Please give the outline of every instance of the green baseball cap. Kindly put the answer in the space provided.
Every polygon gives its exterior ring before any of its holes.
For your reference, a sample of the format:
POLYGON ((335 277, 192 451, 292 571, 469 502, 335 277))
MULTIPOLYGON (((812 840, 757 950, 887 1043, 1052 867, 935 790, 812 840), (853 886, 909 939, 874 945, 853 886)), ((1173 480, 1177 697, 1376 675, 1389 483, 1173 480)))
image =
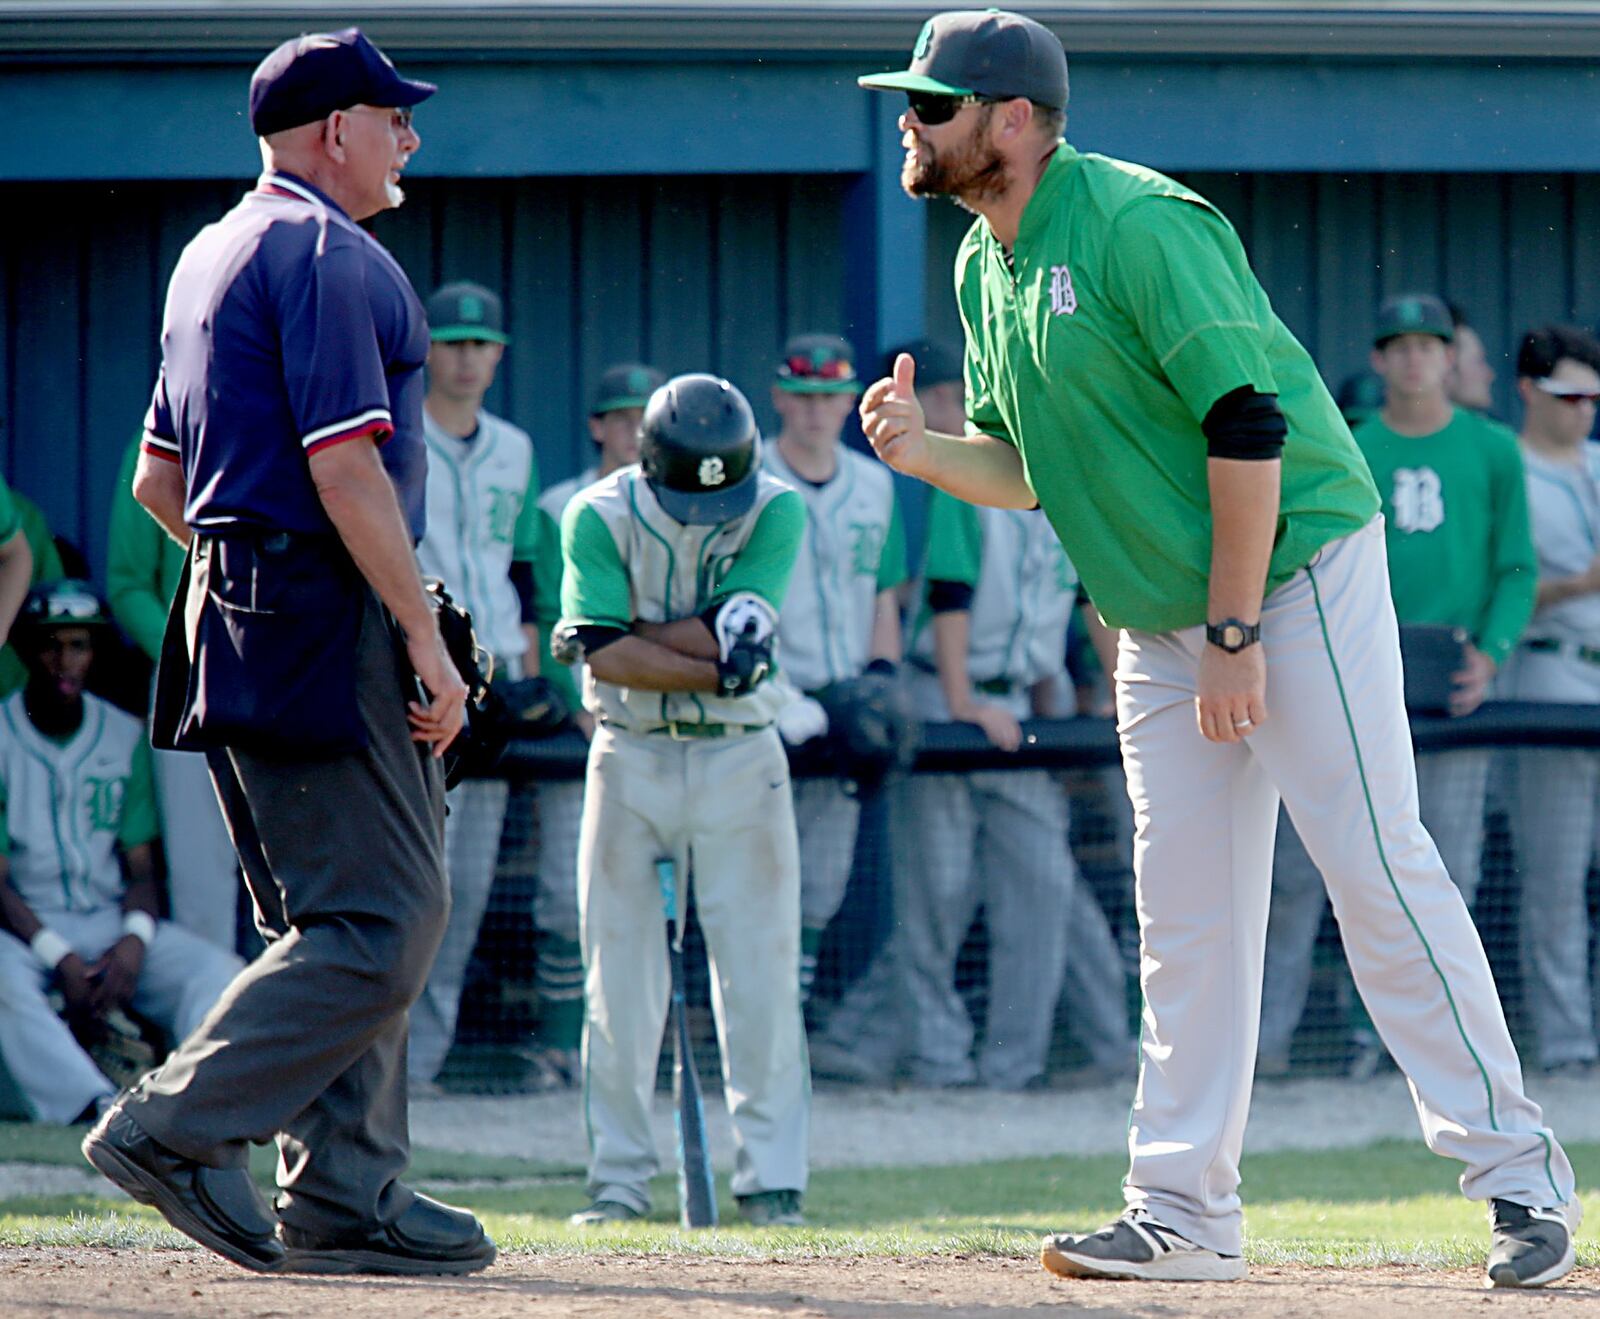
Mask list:
POLYGON ((595 416, 623 409, 645 407, 651 395, 667 381, 665 375, 655 367, 640 363, 623 363, 610 366, 603 371, 593 394, 589 414, 595 416))
POLYGON ((453 342, 475 340, 506 344, 511 341, 504 330, 503 308, 500 298, 488 289, 475 283, 463 281, 443 285, 427 300, 426 311, 431 340, 453 342))
POLYGON ((1423 334, 1435 336, 1447 343, 1452 343, 1455 336, 1454 322, 1445 303, 1437 297, 1429 294, 1405 294, 1387 300, 1379 307, 1374 345, 1381 348, 1388 340, 1404 334, 1423 334))
POLYGON ((832 334, 809 333, 792 336, 784 346, 782 358, 776 370, 778 388, 795 393, 857 393, 860 387, 853 363, 853 349, 847 340, 832 334))
POLYGON ((1068 76, 1066 55, 1060 42, 1048 29, 1029 17, 996 9, 948 11, 928 19, 918 36, 908 70, 860 77, 857 83, 864 88, 955 96, 980 96, 996 100, 1023 97, 1040 105, 1063 110, 1068 102, 1068 76))

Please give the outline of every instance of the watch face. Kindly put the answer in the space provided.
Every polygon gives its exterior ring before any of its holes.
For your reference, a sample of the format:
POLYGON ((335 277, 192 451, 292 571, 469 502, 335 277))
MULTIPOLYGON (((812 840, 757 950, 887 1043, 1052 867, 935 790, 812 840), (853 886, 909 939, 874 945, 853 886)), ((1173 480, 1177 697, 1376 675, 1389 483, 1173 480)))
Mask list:
POLYGON ((1227 623, 1222 629, 1222 647, 1229 650, 1236 650, 1242 647, 1245 639, 1244 627, 1236 623, 1227 623))

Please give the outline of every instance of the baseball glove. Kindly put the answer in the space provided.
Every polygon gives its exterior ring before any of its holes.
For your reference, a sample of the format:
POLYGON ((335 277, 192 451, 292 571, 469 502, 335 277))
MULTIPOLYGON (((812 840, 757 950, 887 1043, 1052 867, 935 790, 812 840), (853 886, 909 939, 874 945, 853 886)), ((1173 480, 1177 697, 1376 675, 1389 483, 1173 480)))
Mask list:
POLYGON ((908 768, 914 759, 920 738, 920 725, 912 712, 904 688, 892 673, 868 672, 824 689, 817 697, 827 714, 829 751, 840 776, 854 783, 861 794, 874 792, 892 770, 908 768))
POLYGON ((445 648, 468 689, 464 728, 443 755, 446 787, 454 787, 464 776, 492 769, 501 760, 513 726, 491 689, 493 659, 477 642, 470 613, 455 601, 441 581, 429 577, 423 584, 433 607, 445 648))
POLYGON ((566 701, 556 687, 542 675, 492 684, 491 696, 502 706, 515 734, 532 737, 544 737, 552 735, 567 725, 570 713, 566 701))

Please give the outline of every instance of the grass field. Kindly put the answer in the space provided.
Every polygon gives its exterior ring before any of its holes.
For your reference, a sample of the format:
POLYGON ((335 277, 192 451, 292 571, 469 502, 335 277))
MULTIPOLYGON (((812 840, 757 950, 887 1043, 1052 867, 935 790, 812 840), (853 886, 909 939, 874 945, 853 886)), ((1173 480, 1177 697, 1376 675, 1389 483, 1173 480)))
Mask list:
MULTIPOLYGON (((580 1170, 518 1160, 417 1150, 412 1182, 480 1213, 503 1248, 552 1254, 747 1255, 781 1259, 958 1254, 1031 1258, 1044 1231, 1093 1227, 1120 1207, 1121 1158, 1056 1158, 945 1167, 817 1171, 806 1196, 808 1228, 761 1232, 736 1226, 693 1234, 678 1229, 673 1180, 660 1178, 654 1189, 657 1213, 644 1222, 578 1232, 566 1226, 564 1217, 584 1203, 580 1170)), ((1431 1155, 1417 1142, 1391 1142, 1356 1150, 1263 1154, 1246 1160, 1247 1255, 1256 1264, 1356 1267, 1390 1263, 1419 1268, 1480 1267, 1487 1240, 1485 1211, 1455 1190, 1456 1166, 1431 1155)), ((178 1246, 189 1244, 141 1206, 79 1194, 0 1198, 0 1245, 178 1246)), ((0 1162, 86 1167, 76 1149, 80 1132, 0 1125, 0 1162)), ((1590 1226, 1600 1223, 1600 1145, 1570 1146, 1590 1226)), ((1579 1265, 1600 1266, 1600 1239, 1587 1224, 1578 1241, 1579 1265)), ((270 1185, 271 1156, 258 1150, 257 1174, 270 1185)), ((724 1181, 723 1221, 738 1222, 724 1181)))

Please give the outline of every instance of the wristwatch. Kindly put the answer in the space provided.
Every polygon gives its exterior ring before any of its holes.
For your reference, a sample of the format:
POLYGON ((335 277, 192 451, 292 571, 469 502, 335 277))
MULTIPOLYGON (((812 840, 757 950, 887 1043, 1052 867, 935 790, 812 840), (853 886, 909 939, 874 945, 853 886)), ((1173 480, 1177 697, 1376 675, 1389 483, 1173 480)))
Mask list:
POLYGON ((1205 631, 1207 642, 1230 654, 1235 654, 1260 641, 1261 626, 1259 622, 1247 624, 1236 618, 1226 618, 1217 623, 1207 623, 1205 631))

